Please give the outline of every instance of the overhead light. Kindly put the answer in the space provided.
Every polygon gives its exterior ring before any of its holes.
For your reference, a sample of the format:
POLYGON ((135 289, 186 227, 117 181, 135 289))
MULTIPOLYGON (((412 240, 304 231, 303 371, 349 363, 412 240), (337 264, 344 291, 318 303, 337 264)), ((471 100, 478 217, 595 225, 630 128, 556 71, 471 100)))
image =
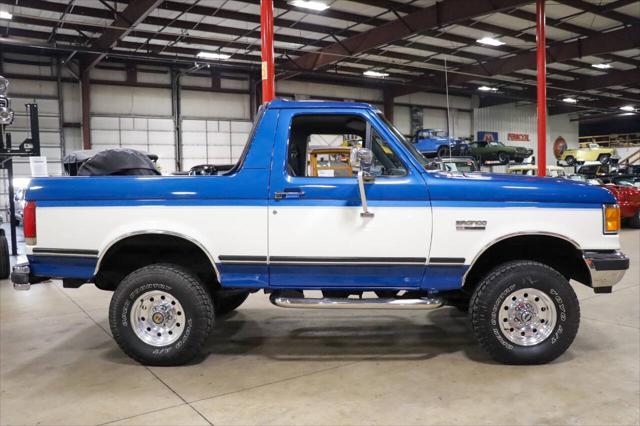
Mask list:
POLYGON ((13 16, 12 14, 6 11, 0 11, 0 19, 11 20, 13 16))
POLYGON ((498 89, 494 87, 485 86, 481 86, 477 88, 479 89, 477 90, 488 92, 494 92, 498 90, 498 89))
POLYGON ((500 46, 505 44, 505 43, 499 40, 489 37, 484 37, 480 39, 475 40, 479 43, 492 46, 500 46))
POLYGON ((230 58, 230 55, 222 53, 201 51, 197 54, 198 59, 199 58, 204 59, 221 60, 225 60, 230 58))
POLYGON ((570 97, 566 97, 561 100, 566 103, 575 104, 577 103, 577 99, 570 97))
POLYGON ((319 1, 307 0, 293 0, 289 2, 290 5, 302 8, 318 11, 323 11, 329 8, 330 6, 324 3, 319 1))
POLYGON ((619 108, 619 109, 623 111, 630 112, 635 112, 636 110, 634 106, 630 105, 626 105, 619 108))
POLYGON ((389 74, 384 72, 380 72, 372 70, 368 70, 363 72, 363 76, 364 75, 369 77, 382 78, 389 76, 389 74))
POLYGON ((595 68, 602 69, 607 69, 611 68, 611 65, 606 63, 599 63, 597 64, 592 64, 591 66, 595 68))

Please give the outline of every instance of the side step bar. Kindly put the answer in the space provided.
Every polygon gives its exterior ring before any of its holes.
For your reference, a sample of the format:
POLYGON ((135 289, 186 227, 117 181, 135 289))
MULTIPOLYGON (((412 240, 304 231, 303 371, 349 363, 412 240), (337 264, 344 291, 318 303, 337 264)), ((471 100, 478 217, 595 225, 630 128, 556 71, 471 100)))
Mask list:
POLYGON ((352 299, 346 298, 317 298, 289 297, 281 296, 277 292, 270 295, 270 302, 276 306, 286 308, 328 309, 381 309, 404 310, 427 310, 439 308, 444 304, 444 300, 439 298, 416 298, 412 299, 392 298, 352 299))

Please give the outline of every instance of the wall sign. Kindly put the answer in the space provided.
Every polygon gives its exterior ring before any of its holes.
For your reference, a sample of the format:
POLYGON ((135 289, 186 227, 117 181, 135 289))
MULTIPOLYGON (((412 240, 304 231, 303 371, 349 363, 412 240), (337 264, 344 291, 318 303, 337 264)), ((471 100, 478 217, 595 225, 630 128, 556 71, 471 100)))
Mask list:
POLYGON ((507 140, 510 141, 521 141, 528 142, 530 141, 529 137, 529 134, 525 133, 508 133, 507 140))
POLYGON ((553 148, 555 157, 559 160, 563 153, 567 148, 567 143, 565 139, 561 136, 559 136, 554 142, 553 148))
POLYGON ((481 131, 477 131, 477 140, 480 141, 488 141, 486 142, 493 141, 498 141, 498 132, 481 131))

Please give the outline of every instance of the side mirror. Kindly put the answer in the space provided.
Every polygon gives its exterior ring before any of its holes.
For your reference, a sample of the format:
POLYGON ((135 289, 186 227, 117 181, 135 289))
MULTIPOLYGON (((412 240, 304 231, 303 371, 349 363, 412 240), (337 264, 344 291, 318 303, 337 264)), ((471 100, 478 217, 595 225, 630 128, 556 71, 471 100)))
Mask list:
POLYGON ((373 154, 371 150, 367 148, 355 148, 352 152, 352 165, 359 168, 367 178, 371 176, 371 169, 373 162, 373 154))

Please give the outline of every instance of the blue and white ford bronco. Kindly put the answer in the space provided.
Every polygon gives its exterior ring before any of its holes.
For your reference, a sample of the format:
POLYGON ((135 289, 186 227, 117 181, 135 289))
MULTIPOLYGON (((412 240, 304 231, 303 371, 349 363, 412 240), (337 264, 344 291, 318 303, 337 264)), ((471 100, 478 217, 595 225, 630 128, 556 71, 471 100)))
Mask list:
POLYGON ((364 103, 275 101, 261 108, 248 143, 237 165, 222 176, 165 176, 57 177, 33 179, 27 191, 24 224, 28 263, 16 265, 11 276, 16 289, 28 289, 30 285, 53 278, 62 279, 64 287, 75 287, 88 282, 113 293, 109 314, 114 339, 129 356, 147 365, 173 365, 185 363, 198 354, 218 319, 240 306, 251 292, 265 291, 276 306, 294 308, 435 309, 448 304, 469 312, 472 333, 492 358, 508 364, 537 364, 552 361, 569 347, 579 329, 579 303, 568 280, 573 280, 607 294, 625 273, 630 261, 619 250, 619 207, 606 189, 561 179, 426 170, 427 161, 378 110, 364 103), (352 176, 312 175, 308 159, 309 147, 337 136, 362 141, 351 150, 352 176))

